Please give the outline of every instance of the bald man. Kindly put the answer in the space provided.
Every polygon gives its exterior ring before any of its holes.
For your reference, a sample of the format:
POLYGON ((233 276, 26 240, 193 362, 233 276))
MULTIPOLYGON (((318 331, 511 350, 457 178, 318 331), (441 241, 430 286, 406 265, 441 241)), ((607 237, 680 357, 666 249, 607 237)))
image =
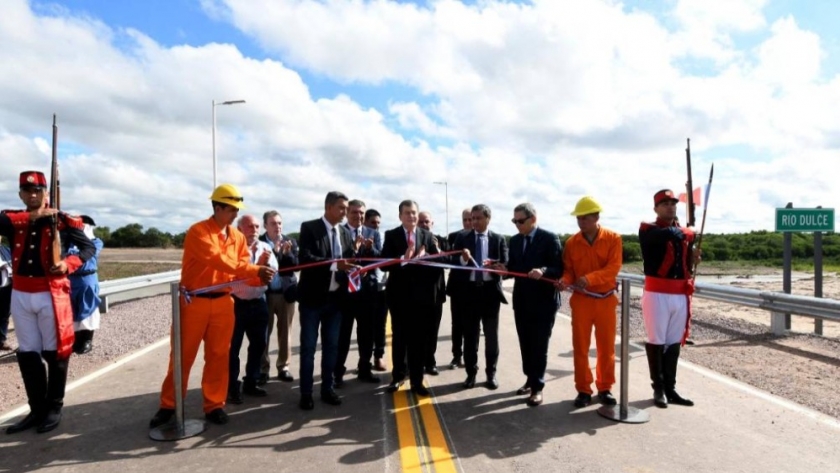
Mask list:
MULTIPOLYGON (((265 397, 268 393, 257 384, 261 374, 262 356, 266 349, 269 319, 269 314, 265 294, 268 286, 256 281, 251 284, 245 284, 235 287, 232 292, 235 320, 229 355, 229 377, 227 402, 234 404, 243 404, 242 393, 256 397, 265 397), (245 335, 248 339, 248 345, 245 375, 241 382, 239 381, 240 363, 240 352, 245 335)), ((274 254, 272 246, 263 241, 259 240, 260 222, 254 215, 246 214, 239 218, 237 228, 245 237, 249 251, 251 263, 270 266, 273 270, 278 270, 278 262, 274 254)))

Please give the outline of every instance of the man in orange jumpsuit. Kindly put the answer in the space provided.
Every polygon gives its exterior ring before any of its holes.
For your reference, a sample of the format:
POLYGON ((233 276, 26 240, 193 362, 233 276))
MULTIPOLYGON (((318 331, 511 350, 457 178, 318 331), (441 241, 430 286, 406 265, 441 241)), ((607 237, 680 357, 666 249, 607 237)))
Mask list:
POLYGON ((575 376, 575 386, 578 394, 574 402, 575 407, 584 407, 591 404, 593 379, 589 363, 589 352, 593 326, 595 330, 597 357, 595 382, 600 402, 606 405, 616 405, 616 400, 610 391, 615 381, 616 308, 618 303, 615 293, 617 276, 622 266, 622 241, 620 235, 599 225, 599 216, 602 208, 593 198, 588 196, 580 199, 571 215, 576 216, 580 232, 567 239, 563 253, 564 273, 559 285, 561 289, 571 288, 573 292, 570 301, 571 310, 575 376))
MULTIPOLYGON (((244 235, 232 225, 243 205, 244 199, 236 188, 229 184, 222 184, 216 188, 211 196, 213 215, 206 220, 193 224, 186 233, 181 271, 181 286, 192 291, 245 278, 259 278, 264 286, 272 279, 275 270, 269 267, 251 264, 249 249, 244 235)), ((180 305, 181 329, 183 396, 187 390, 187 381, 200 344, 204 342, 204 368, 202 377, 203 409, 207 420, 217 424, 224 424, 229 421, 224 409, 228 388, 229 349, 234 327, 233 301, 230 295, 230 288, 193 295, 188 305, 182 296, 180 305)), ((172 354, 167 373, 161 389, 160 408, 150 422, 152 428, 168 423, 174 416, 175 401, 172 354)))

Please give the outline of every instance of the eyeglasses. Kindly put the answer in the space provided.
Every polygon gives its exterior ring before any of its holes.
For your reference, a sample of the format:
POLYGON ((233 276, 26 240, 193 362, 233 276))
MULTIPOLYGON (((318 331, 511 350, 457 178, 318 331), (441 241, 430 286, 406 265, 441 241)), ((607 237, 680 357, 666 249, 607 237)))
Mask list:
POLYGON ((233 201, 238 202, 242 202, 244 201, 244 197, 228 196, 223 196, 225 197, 221 197, 221 199, 233 201))
POLYGON ((431 223, 431 220, 419 220, 418 223, 426 224, 431 223))
POLYGON ((531 217, 527 217, 525 218, 519 219, 513 218, 512 217, 511 222, 515 224, 521 225, 528 221, 531 217))

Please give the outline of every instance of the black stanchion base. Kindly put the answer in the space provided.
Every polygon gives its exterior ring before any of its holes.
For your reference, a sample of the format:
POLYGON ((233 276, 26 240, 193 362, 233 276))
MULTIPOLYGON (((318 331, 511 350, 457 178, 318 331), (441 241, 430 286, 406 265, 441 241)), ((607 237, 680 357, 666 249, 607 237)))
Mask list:
POLYGON ((614 406, 601 406, 596 412, 603 417, 619 422, 635 424, 645 423, 649 421, 650 417, 647 411, 637 409, 633 407, 629 406, 623 409, 618 405, 614 406))
POLYGON ((205 422, 201 420, 187 419, 184 423, 183 429, 179 428, 178 423, 173 423, 164 425, 151 429, 148 436, 153 440, 160 441, 174 441, 194 436, 203 432, 206 428, 205 422))

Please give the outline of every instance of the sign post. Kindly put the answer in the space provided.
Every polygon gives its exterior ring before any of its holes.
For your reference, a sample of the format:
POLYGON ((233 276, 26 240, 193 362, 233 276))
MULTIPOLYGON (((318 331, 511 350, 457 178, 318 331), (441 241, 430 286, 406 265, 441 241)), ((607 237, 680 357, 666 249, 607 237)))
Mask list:
POLYGON ((833 232, 835 219, 834 216, 834 209, 812 208, 776 208, 776 232, 833 232))
MULTIPOLYGON (((793 208, 792 203, 788 203, 786 208, 776 208, 776 232, 784 232, 784 255, 783 290, 786 294, 791 292, 792 240, 791 232, 814 232, 814 245, 815 297, 822 297, 822 232, 835 232, 835 214, 833 208, 824 209, 820 207, 814 208, 793 208)), ((815 334, 822 335, 822 320, 815 320, 815 334)), ((790 314, 785 314, 784 325, 786 330, 790 330, 790 314)))

